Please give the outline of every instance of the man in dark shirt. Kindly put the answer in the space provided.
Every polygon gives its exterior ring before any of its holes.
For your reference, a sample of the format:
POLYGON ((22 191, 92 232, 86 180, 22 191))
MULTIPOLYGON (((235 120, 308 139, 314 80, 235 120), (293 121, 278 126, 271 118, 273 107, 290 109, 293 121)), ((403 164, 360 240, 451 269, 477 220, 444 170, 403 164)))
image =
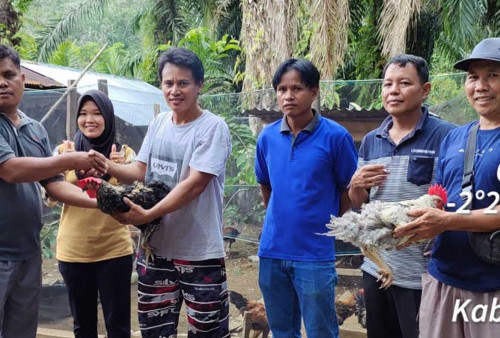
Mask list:
POLYGON ((447 191, 448 199, 445 211, 437 209, 416 209, 407 213, 417 219, 396 229, 395 233, 396 237, 411 235, 410 241, 415 242, 423 239, 436 237, 427 273, 422 278, 422 300, 419 314, 420 318, 420 337, 452 337, 456 338, 475 337, 500 337, 499 307, 500 293, 500 266, 481 260, 474 252, 469 242, 468 232, 487 233, 500 230, 500 207, 498 201, 500 186, 500 80, 500 38, 489 38, 480 42, 474 49, 470 57, 455 63, 454 68, 467 72, 464 88, 470 104, 479 116, 477 120, 450 131, 442 143, 435 175, 437 183, 442 184, 447 191), (462 182, 464 174, 464 161, 470 130, 478 127, 473 159, 472 195, 467 202, 462 198, 467 195, 463 193, 462 182), (463 210, 465 203, 471 203, 471 211, 463 210))
POLYGON ((21 72, 19 56, 16 51, 0 44, 0 336, 4 338, 31 338, 36 336, 39 293, 41 285, 41 257, 39 233, 42 226, 40 184, 47 190, 51 198, 81 207, 96 208, 96 202, 88 197, 77 187, 64 181, 60 173, 68 169, 87 170, 94 168, 101 172, 106 172, 105 162, 93 152, 74 152, 52 157, 47 133, 40 123, 28 117, 18 109, 24 90, 24 76, 21 72))

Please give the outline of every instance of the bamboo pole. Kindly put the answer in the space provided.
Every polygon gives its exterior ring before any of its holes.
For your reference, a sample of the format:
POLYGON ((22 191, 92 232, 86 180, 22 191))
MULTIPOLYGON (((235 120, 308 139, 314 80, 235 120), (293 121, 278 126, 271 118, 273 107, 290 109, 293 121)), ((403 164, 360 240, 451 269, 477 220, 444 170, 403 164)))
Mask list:
POLYGON ((55 110, 60 103, 61 103, 71 90, 74 86, 75 87, 88 70, 90 69, 107 47, 109 43, 105 43, 103 46, 94 57, 81 73, 80 75, 70 87, 68 87, 61 97, 60 97, 43 117, 39 122, 43 124, 50 116, 55 110))

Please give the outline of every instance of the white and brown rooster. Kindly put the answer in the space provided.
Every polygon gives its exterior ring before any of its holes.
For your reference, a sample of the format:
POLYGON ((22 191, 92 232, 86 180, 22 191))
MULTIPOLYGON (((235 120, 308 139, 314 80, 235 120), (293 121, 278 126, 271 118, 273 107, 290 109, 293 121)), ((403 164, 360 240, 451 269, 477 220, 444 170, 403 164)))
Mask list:
POLYGON ((410 236, 395 238, 392 235, 394 229, 415 219, 407 215, 407 211, 412 209, 429 207, 443 209, 447 202, 447 194, 445 189, 439 185, 434 185, 429 188, 428 193, 414 200, 408 200, 397 202, 389 202, 373 201, 362 205, 361 209, 359 213, 351 210, 347 212, 341 217, 331 216, 330 222, 326 226, 331 230, 324 235, 330 236, 334 236, 338 239, 351 243, 361 248, 362 253, 376 264, 380 269, 379 273, 381 277, 379 278, 382 282, 381 288, 386 288, 390 286, 393 279, 391 270, 378 254, 378 251, 384 249, 391 249, 406 244, 410 238, 410 236))

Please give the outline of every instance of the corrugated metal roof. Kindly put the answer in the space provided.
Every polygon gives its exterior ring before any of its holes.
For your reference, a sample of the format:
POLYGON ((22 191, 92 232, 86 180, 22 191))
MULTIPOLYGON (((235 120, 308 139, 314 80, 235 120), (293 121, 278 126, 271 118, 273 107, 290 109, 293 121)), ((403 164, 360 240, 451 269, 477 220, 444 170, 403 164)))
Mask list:
MULTIPOLYGON (((97 89, 99 79, 103 79, 107 80, 108 86, 108 94, 113 103, 116 115, 127 122, 137 126, 148 125, 154 116, 153 105, 156 103, 160 105, 161 111, 165 111, 170 110, 166 104, 161 90, 145 82, 135 79, 112 75, 99 73, 88 71, 82 78, 76 87, 79 94, 91 89, 97 89)), ((76 80, 82 71, 72 68, 36 62, 26 61, 21 61, 22 67, 63 84, 67 84, 69 80, 76 80)))
POLYGON ((25 85, 27 88, 40 89, 47 89, 62 88, 67 87, 51 78, 43 75, 28 68, 21 66, 21 70, 25 75, 25 85))

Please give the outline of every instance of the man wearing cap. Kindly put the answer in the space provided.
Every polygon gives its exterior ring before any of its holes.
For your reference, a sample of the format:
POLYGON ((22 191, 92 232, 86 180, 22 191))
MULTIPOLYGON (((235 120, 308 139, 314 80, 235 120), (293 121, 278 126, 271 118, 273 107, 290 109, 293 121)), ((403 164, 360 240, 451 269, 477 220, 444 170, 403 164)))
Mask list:
POLYGON ((395 230, 395 237, 413 235, 412 242, 437 236, 428 271, 423 277, 423 291, 420 312, 420 337, 479 337, 500 337, 500 266, 483 262, 475 255, 469 243, 468 232, 490 232, 500 229, 499 201, 495 198, 500 190, 500 178, 497 174, 500 164, 500 38, 490 38, 482 41, 475 47, 470 57, 455 64, 455 68, 466 71, 465 91, 471 105, 479 116, 479 120, 452 130, 442 142, 436 174, 436 182, 442 184, 448 192, 448 203, 446 211, 434 209, 418 209, 407 213, 418 218, 413 221, 395 230), (469 131, 479 123, 474 158, 474 169, 473 186, 475 192, 482 191, 486 194, 482 199, 477 198, 473 200, 470 214, 458 212, 464 203, 461 196, 464 167, 464 157, 469 131), (489 208, 493 213, 486 212, 489 208))

